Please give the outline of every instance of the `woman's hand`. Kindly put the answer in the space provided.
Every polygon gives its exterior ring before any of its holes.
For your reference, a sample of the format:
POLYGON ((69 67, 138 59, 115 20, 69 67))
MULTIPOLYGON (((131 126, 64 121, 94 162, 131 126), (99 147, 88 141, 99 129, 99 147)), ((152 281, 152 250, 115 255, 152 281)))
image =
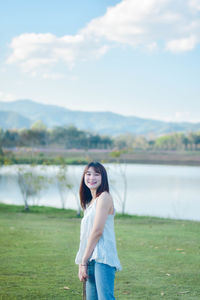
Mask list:
POLYGON ((86 281, 88 277, 87 272, 87 265, 81 265, 80 263, 79 268, 79 274, 78 274, 80 282, 81 281, 86 281))

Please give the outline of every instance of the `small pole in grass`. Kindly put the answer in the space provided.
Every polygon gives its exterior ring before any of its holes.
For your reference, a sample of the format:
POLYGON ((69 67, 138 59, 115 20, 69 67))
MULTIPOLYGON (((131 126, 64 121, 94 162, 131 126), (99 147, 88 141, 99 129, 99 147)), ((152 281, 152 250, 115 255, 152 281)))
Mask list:
POLYGON ((82 296, 83 294, 82 300, 86 300, 86 280, 84 280, 83 283, 83 289, 82 296))

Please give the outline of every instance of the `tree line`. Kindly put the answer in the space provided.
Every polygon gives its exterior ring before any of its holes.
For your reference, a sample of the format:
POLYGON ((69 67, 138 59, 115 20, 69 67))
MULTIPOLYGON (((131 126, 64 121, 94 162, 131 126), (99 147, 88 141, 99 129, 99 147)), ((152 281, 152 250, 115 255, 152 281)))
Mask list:
POLYGON ((115 140, 115 145, 116 145, 118 149, 123 150, 121 149, 144 150, 150 151, 148 150, 158 151, 162 150, 177 151, 193 151, 200 150, 200 131, 198 132, 191 132, 186 134, 182 133, 173 133, 153 138, 149 138, 142 136, 134 136, 130 134, 118 136, 115 140))
POLYGON ((126 134, 115 137, 104 136, 86 131, 80 130, 73 126, 65 127, 56 127, 52 129, 48 129, 37 123, 29 129, 11 130, 12 129, 4 130, 0 129, 0 147, 10 148, 15 147, 61 147, 65 149, 104 149, 111 150, 116 149, 120 150, 124 149, 132 151, 135 150, 159 150, 173 150, 195 151, 200 149, 200 132, 180 133, 173 133, 151 138, 143 136, 135 136, 131 134, 126 134))
POLYGON ((2 147, 6 147, 10 148, 15 147, 49 147, 60 146, 66 149, 108 149, 112 148, 113 143, 111 138, 106 136, 101 136, 98 134, 93 134, 86 131, 80 130, 73 126, 67 127, 58 127, 51 129, 32 127, 31 129, 11 130, 4 130, 0 129, 0 144, 2 147))

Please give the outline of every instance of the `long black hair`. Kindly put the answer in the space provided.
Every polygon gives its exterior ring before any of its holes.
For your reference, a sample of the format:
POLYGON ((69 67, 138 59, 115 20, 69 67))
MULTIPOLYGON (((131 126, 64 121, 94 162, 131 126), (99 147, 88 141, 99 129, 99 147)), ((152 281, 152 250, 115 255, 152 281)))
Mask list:
POLYGON ((84 177, 90 167, 94 168, 95 172, 101 174, 102 182, 101 180, 101 185, 97 188, 97 192, 96 195, 97 197, 106 190, 109 194, 109 187, 107 174, 106 170, 104 166, 98 162, 90 162, 85 168, 83 174, 80 185, 79 193, 80 197, 80 203, 82 208, 85 209, 86 209, 87 204, 91 202, 92 196, 90 190, 86 185, 84 181, 84 177))

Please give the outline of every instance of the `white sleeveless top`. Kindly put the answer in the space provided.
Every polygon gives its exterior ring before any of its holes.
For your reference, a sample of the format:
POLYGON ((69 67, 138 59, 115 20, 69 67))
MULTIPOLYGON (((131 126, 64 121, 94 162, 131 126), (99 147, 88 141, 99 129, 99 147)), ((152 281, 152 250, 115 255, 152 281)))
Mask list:
MULTIPOLYGON (((114 226, 114 219, 115 211, 113 215, 108 215, 104 228, 103 233, 100 238, 95 247, 88 261, 94 260, 97 262, 107 264, 111 266, 116 268, 117 272, 122 269, 117 253, 115 237, 114 226)), ((96 205, 97 197, 92 204, 87 207, 84 212, 84 216, 82 219, 81 224, 80 241, 79 250, 76 256, 75 263, 77 264, 81 264, 83 255, 86 248, 87 242, 93 226, 96 210, 96 205)))

